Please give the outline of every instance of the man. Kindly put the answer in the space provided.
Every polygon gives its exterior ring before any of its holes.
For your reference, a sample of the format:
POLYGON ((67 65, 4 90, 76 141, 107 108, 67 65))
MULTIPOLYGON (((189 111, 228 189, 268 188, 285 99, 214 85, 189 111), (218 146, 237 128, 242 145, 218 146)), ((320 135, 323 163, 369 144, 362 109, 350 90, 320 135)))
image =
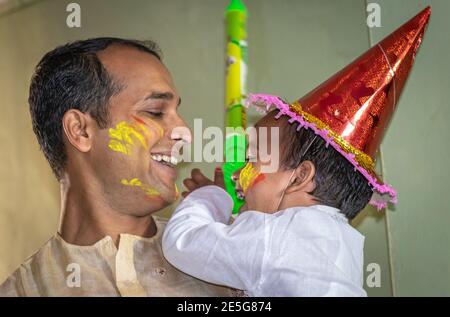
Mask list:
POLYGON ((202 282, 175 269, 162 257, 161 237, 165 224, 162 220, 152 217, 153 213, 174 202, 179 195, 175 184, 177 159, 171 156, 171 150, 176 142, 190 142, 190 133, 176 111, 181 101, 169 72, 162 63, 156 44, 113 38, 97 38, 64 45, 46 54, 38 65, 31 83, 29 101, 33 127, 41 148, 60 184, 61 194, 61 219, 58 232, 39 250, 22 264, 0 287, 0 295, 10 296, 233 296, 229 289, 202 282))

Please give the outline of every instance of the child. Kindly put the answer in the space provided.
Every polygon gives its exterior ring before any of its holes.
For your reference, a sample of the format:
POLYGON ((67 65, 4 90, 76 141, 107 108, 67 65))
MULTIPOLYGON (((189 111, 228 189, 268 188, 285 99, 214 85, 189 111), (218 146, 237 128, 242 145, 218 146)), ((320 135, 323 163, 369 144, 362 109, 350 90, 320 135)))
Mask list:
POLYGON ((167 226, 163 238, 163 252, 168 261, 184 272, 209 282, 244 290, 250 296, 366 296, 363 286, 363 251, 364 237, 351 227, 348 221, 354 218, 369 201, 379 208, 384 208, 388 202, 396 203, 396 191, 379 180, 374 170, 374 159, 384 131, 392 115, 423 34, 431 10, 427 8, 326 82, 293 104, 288 104, 277 97, 265 95, 253 95, 249 97, 250 104, 270 108, 274 106, 279 112, 270 112, 256 124, 257 128, 278 126, 282 143, 279 169, 272 173, 261 173, 264 165, 258 154, 235 177, 237 193, 245 196, 246 203, 233 224, 228 225, 233 203, 231 197, 218 185, 222 185, 220 170, 216 170, 215 182, 210 181, 197 170, 193 170, 191 179, 184 180, 190 193, 177 208, 167 226))

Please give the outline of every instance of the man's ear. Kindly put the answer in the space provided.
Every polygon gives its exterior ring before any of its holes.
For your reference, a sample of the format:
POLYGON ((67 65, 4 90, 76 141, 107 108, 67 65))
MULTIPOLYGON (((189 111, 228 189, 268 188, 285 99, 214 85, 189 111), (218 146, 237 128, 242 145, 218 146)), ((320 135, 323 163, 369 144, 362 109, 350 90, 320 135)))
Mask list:
POLYGON ((63 128, 65 134, 70 144, 78 150, 82 152, 88 152, 91 148, 93 140, 94 125, 94 120, 87 114, 75 109, 69 109, 64 115, 62 120, 63 128))
POLYGON ((299 191, 310 193, 315 189, 314 177, 316 172, 314 164, 310 161, 307 160, 302 162, 295 170, 292 177, 291 181, 286 190, 286 194, 291 193, 299 191))

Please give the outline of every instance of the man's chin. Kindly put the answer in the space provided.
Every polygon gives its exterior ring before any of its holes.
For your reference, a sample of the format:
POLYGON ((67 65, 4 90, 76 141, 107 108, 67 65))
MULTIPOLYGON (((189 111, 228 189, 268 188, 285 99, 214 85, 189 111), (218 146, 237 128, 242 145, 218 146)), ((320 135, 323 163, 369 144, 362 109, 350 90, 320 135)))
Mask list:
POLYGON ((164 202, 165 204, 164 208, 165 207, 173 203, 177 200, 179 195, 178 190, 175 184, 174 183, 171 187, 171 188, 168 186, 163 186, 166 187, 162 190, 160 190, 160 194, 159 195, 160 200, 164 202))
POLYGON ((153 171, 155 177, 160 179, 161 180, 169 182, 171 181, 175 181, 177 177, 178 173, 178 172, 177 168, 173 166, 169 166, 165 164, 163 164, 159 162, 152 161, 150 167, 150 171, 153 171))
POLYGON ((149 196, 144 197, 144 201, 142 205, 141 206, 141 211, 137 212, 136 216, 147 216, 151 214, 155 213, 163 209, 171 204, 171 203, 167 201, 162 197, 158 195, 159 196, 153 196, 149 197, 149 196))
MULTIPOLYGON (((167 175, 162 175, 152 174, 147 177, 146 181, 150 189, 158 194, 154 196, 156 196, 170 204, 177 200, 178 196, 178 191, 177 187, 175 183, 176 181, 176 177, 167 177, 167 175)), ((152 195, 148 197, 154 197, 152 195)))

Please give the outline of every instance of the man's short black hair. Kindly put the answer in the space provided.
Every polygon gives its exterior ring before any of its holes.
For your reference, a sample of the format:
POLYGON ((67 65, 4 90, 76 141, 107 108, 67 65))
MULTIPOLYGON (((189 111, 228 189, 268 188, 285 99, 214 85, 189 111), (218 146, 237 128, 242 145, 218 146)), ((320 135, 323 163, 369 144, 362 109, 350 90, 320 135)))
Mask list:
POLYGON ((108 102, 111 97, 119 92, 121 88, 120 84, 114 81, 99 59, 97 53, 107 48, 111 45, 121 45, 131 47, 150 54, 161 60, 160 51, 156 43, 149 41, 142 41, 105 37, 78 41, 60 46, 49 52, 43 57, 37 66, 31 81, 29 96, 29 103, 33 129, 43 152, 57 178, 60 179, 67 159, 63 139, 62 118, 69 109, 76 109, 84 113, 88 113, 94 118, 101 128, 105 128, 108 123, 108 102))
POLYGON ((283 116, 279 119, 282 120, 281 128, 283 139, 287 141, 283 145, 281 159, 281 164, 283 168, 292 169, 297 167, 304 161, 308 160, 314 164, 316 172, 314 179, 315 185, 315 189, 310 194, 314 196, 318 203, 337 208, 349 219, 353 219, 369 202, 373 192, 367 180, 362 174, 355 170, 353 165, 330 145, 327 148, 325 140, 318 136, 310 129, 303 128, 297 131, 297 125, 288 123, 287 118, 283 116))

